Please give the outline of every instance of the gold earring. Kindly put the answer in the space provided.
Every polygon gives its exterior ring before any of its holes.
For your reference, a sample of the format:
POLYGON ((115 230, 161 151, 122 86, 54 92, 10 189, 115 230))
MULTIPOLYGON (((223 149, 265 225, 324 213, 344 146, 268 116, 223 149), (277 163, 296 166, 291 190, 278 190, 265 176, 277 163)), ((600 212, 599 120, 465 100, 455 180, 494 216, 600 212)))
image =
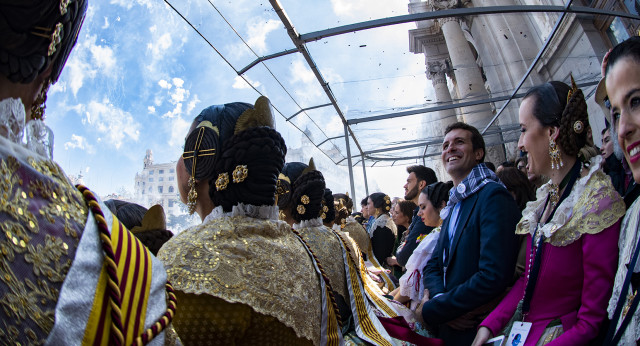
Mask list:
POLYGON ((562 160, 560 151, 554 139, 550 137, 549 146, 549 153, 551 160, 551 168, 554 169, 559 169, 564 166, 563 165, 563 161, 562 160))
POLYGON ((195 211, 196 209, 196 203, 198 195, 196 190, 195 188, 196 182, 194 177, 190 177, 188 181, 189 190, 187 200, 188 211, 191 216, 195 211))

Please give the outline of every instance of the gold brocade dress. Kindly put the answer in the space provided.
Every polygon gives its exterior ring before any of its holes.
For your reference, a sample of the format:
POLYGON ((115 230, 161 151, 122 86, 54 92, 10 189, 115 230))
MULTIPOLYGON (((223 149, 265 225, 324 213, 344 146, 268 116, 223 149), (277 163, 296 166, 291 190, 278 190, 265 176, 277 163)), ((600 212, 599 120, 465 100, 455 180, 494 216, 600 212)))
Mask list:
POLYGON ((177 297, 180 305, 173 322, 173 326, 184 344, 248 345, 269 344, 275 345, 322 344, 324 339, 321 334, 321 326, 323 319, 323 289, 312 259, 304 246, 286 223, 277 220, 278 208, 269 206, 258 207, 239 204, 229 213, 224 213, 221 207, 216 208, 200 225, 190 228, 175 236, 160 249, 158 256, 165 264, 169 279, 178 293, 177 297))

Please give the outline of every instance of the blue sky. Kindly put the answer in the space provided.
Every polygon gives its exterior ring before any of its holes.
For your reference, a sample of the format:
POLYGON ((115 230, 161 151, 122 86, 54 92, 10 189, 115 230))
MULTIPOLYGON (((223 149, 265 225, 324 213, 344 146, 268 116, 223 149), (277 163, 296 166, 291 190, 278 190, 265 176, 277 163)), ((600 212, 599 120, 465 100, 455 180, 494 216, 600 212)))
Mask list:
MULTIPOLYGON (((58 82, 49 92, 46 121, 55 134, 54 158, 68 174, 82 173, 85 183, 101 195, 115 192, 123 187, 132 192, 135 173, 142 170, 142 161, 146 149, 152 149, 156 163, 174 161, 179 157, 190 120, 208 105, 237 101, 253 102, 259 95, 190 27, 170 8, 159 0, 90 1, 88 12, 77 43, 58 82)), ((430 91, 424 73, 424 57, 408 52, 408 30, 416 26, 408 24, 341 36, 307 45, 344 110, 353 116, 388 112, 403 106, 422 106, 430 91)), ((170 2, 197 27, 236 69, 240 69, 256 58, 216 11, 218 9, 257 55, 266 55, 294 47, 268 1, 176 1, 170 2)), ((287 117, 301 108, 326 103, 328 99, 300 54, 294 54, 267 62, 268 70, 261 64, 244 75, 258 90, 269 97, 276 108, 287 117)), ((406 14, 408 1, 366 1, 362 0, 300 1, 289 0, 282 3, 299 32, 303 33, 370 19, 406 14)), ((343 134, 342 124, 331 107, 316 110, 310 117, 300 116, 291 121, 301 128, 310 128, 317 143, 324 138, 343 134)), ((401 195, 406 174, 403 167, 368 169, 370 193, 380 189, 393 196, 401 195)), ((276 113, 277 127, 291 148, 300 146, 300 132, 276 113)), ((379 134, 375 128, 361 124, 362 142, 375 143, 379 134)), ((309 153, 325 165, 332 163, 319 152, 309 153)), ((326 145, 335 145, 344 153, 344 138, 326 145)), ((408 132, 415 131, 415 122, 407 121, 408 132)), ((362 179, 362 167, 355 168, 356 179, 362 179)), ((331 188, 347 190, 347 178, 344 186, 331 188)))

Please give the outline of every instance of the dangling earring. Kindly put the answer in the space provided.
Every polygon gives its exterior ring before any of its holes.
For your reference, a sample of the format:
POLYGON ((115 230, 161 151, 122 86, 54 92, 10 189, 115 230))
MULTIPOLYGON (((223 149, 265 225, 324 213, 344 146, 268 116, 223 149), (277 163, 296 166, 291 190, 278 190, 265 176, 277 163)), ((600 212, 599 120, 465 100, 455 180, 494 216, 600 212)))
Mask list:
POLYGON ((198 195, 196 190, 195 188, 196 182, 194 177, 193 176, 189 178, 188 182, 189 190, 187 200, 188 211, 191 216, 195 211, 196 209, 196 203, 198 195))
POLYGON ((550 138, 549 143, 549 153, 551 160, 551 168, 554 169, 559 169, 564 166, 563 165, 563 161, 562 160, 560 151, 553 138, 550 138))
POLYGON ((48 80, 44 82, 44 83, 39 94, 36 99, 33 103, 31 107, 31 119, 44 120, 44 115, 46 106, 47 94, 50 84, 48 80))

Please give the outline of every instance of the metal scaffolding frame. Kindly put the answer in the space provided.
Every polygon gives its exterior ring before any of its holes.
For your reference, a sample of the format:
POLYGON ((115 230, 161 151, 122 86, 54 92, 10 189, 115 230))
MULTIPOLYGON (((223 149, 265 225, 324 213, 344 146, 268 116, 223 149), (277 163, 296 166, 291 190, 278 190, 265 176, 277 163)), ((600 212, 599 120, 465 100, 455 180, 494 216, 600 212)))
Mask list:
MULTIPOLYGON (((337 162, 332 159, 336 165, 347 160, 352 197, 355 197, 353 166, 362 163, 366 192, 368 196, 368 187, 366 175, 366 161, 373 161, 371 167, 383 161, 416 160, 433 156, 437 153, 428 153, 429 146, 442 143, 442 138, 431 138, 413 143, 407 142, 384 148, 364 150, 351 127, 353 125, 414 115, 423 114, 491 103, 504 102, 491 120, 481 132, 484 135, 501 134, 499 142, 491 145, 497 145, 515 141, 513 138, 506 140, 502 134, 518 129, 518 126, 499 126, 493 125, 513 100, 525 96, 520 91, 529 76, 556 37, 560 27, 568 14, 606 16, 640 20, 640 16, 626 12, 571 5, 574 0, 567 0, 563 6, 540 5, 524 5, 459 8, 417 13, 364 21, 303 34, 299 34, 278 0, 268 0, 284 26, 295 48, 260 57, 241 69, 234 71, 243 79, 245 73, 255 66, 266 61, 296 53, 302 55, 330 102, 300 109, 290 116, 284 116, 288 122, 300 114, 318 108, 332 106, 343 124, 344 135, 328 137, 315 146, 319 149, 322 144, 344 137, 347 157, 337 162), (452 102, 435 106, 352 119, 347 119, 328 83, 323 76, 306 46, 307 43, 339 35, 393 25, 445 18, 498 14, 507 14, 510 13, 560 13, 552 30, 516 87, 509 95, 477 99, 467 99, 462 102, 452 102), (398 157, 373 156, 380 153, 424 147, 422 155, 398 157), (353 141, 361 159, 354 164, 352 160, 351 146, 353 141)), ((218 50, 181 14, 169 2, 165 0, 211 47, 222 56, 218 50)), ((597 85, 597 79, 579 83, 581 87, 597 85)))

